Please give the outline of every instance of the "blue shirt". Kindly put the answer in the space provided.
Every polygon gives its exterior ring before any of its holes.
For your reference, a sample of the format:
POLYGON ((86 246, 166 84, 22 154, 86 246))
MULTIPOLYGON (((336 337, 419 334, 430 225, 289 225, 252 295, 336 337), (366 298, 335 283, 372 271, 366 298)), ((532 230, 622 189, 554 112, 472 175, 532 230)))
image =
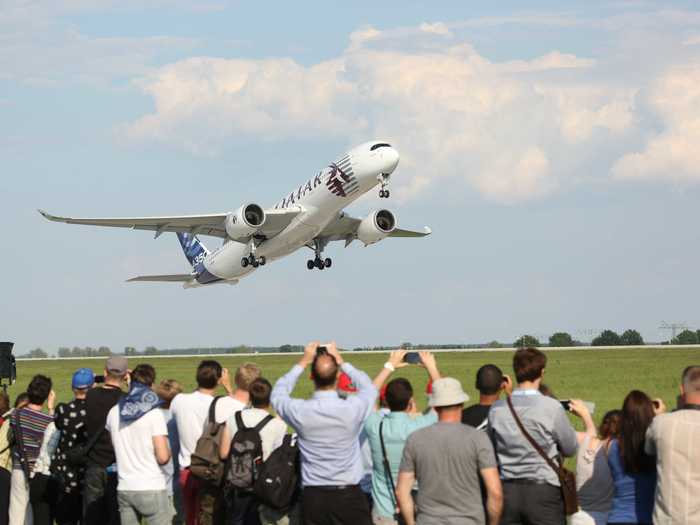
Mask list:
POLYGON ((656 472, 644 473, 626 473, 624 468, 619 445, 617 440, 613 440, 608 451, 608 461, 613 478, 614 486, 614 494, 612 508, 608 516, 608 523, 628 523, 651 524, 655 493, 656 481, 656 472))
POLYGON ((323 391, 316 391, 309 400, 291 398, 291 394, 304 369, 297 364, 285 375, 277 381, 271 395, 271 402, 277 414, 297 432, 301 458, 302 486, 358 485, 363 476, 363 470, 360 448, 360 434, 378 396, 378 391, 367 374, 356 369, 348 363, 343 363, 342 370, 347 374, 358 389, 357 394, 342 400, 335 390, 323 391))
POLYGON ((372 496, 376 513, 390 519, 395 513, 395 505, 391 490, 391 486, 384 467, 382 450, 379 432, 380 425, 383 420, 382 433, 393 479, 396 486, 404 446, 409 435, 415 431, 433 424, 437 422, 437 414, 433 410, 427 414, 414 417, 405 412, 390 412, 384 416, 380 413, 375 413, 370 416, 365 424, 365 429, 371 449, 373 469, 372 478, 372 496))

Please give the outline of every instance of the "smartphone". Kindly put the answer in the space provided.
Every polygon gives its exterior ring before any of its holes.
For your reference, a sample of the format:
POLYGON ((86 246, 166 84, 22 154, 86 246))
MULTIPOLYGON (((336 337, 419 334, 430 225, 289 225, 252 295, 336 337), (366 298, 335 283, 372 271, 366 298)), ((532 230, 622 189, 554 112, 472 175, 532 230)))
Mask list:
POLYGON ((94 376, 94 381, 96 384, 100 384, 105 382, 105 376, 103 375, 98 375, 94 376))
POLYGON ((403 361, 409 364, 421 364, 422 361, 418 352, 409 352, 404 355, 403 361))
POLYGON ((324 355, 328 354, 328 350, 327 350, 326 346, 318 346, 316 352, 317 355, 324 355))
POLYGON ((570 400, 560 400, 561 406, 562 406, 564 410, 568 412, 570 409, 570 400))

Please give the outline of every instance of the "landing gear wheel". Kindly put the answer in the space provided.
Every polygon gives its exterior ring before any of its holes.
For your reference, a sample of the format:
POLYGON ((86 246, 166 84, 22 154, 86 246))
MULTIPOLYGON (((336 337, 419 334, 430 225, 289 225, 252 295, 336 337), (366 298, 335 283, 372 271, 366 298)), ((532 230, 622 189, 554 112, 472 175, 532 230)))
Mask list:
POLYGON ((389 190, 385 190, 384 192, 385 198, 389 198, 390 196, 390 192, 389 190))
POLYGON ((326 258, 324 262, 324 266, 327 268, 330 268, 332 265, 332 260, 330 258, 326 258))
POLYGON ((251 264, 252 265, 256 260, 255 256, 251 253, 248 257, 249 264, 251 264))
POLYGON ((258 259, 260 266, 264 266, 266 263, 266 257, 264 256, 262 256, 258 258, 258 259))
POLYGON ((315 266, 315 264, 313 260, 307 260, 307 267, 309 270, 313 270, 315 266))
POLYGON ((245 257, 241 259, 241 265, 244 269, 245 268, 249 265, 249 261, 247 257, 245 257))
POLYGON ((314 262, 315 267, 319 269, 323 269, 324 268, 324 264, 322 259, 318 258, 316 258, 314 262))
POLYGON ((254 268, 258 268, 260 264, 257 260, 254 260, 252 264, 252 265, 254 268))
POLYGON ((320 264, 318 267, 319 270, 324 270, 325 266, 324 262, 321 259, 320 264))

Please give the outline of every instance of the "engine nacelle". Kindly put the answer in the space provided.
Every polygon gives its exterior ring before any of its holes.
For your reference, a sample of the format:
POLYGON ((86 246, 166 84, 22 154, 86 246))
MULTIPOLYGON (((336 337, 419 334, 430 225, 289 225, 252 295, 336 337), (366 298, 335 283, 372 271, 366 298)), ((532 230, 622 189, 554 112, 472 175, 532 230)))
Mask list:
POLYGON ((239 239, 246 238, 258 231, 265 224, 266 216, 264 210, 257 204, 252 203, 240 207, 239 209, 227 216, 225 223, 226 234, 233 239, 239 239))
POLYGON ((357 238, 366 245, 372 244, 384 239, 396 229, 396 220, 394 214, 388 210, 383 209, 373 212, 362 220, 357 229, 357 238))

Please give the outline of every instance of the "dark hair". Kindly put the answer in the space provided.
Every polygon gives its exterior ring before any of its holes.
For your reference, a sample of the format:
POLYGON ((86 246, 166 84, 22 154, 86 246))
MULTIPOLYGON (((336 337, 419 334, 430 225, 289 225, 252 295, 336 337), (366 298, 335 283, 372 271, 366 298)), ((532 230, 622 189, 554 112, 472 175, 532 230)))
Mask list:
POLYGON ((405 411, 408 406, 410 401, 413 396, 413 389, 411 384, 406 378, 398 378, 389 382, 387 386, 385 395, 387 404, 390 410, 396 412, 405 411))
POLYGON ((654 458, 647 455, 644 450, 646 432, 654 417, 654 410, 652 401, 646 393, 634 389, 626 397, 623 404, 620 433, 618 438, 621 456, 624 468, 627 473, 653 472, 655 465, 654 458))
POLYGON ((609 411, 605 414, 599 427, 599 437, 604 440, 607 439, 617 438, 620 432, 622 417, 622 411, 617 409, 609 411))
POLYGON ((476 389, 483 395, 493 395, 499 392, 503 383, 503 374, 500 368, 492 364, 483 365, 477 372, 476 377, 476 389))
POLYGON ((211 390, 217 387, 219 379, 222 377, 222 367, 217 361, 211 360, 204 360, 199 365, 197 369, 196 379, 198 387, 211 390))
POLYGON ((19 407, 21 405, 29 403, 29 397, 27 393, 25 392, 21 392, 23 393, 18 394, 15 399, 14 406, 15 409, 19 407))
POLYGON ((27 387, 27 395, 31 404, 42 405, 45 403, 52 389, 52 380, 48 377, 40 374, 34 376, 27 387))
POLYGON ((260 377, 252 381, 249 387, 250 400, 253 408, 267 408, 270 404, 270 399, 272 388, 271 382, 264 378, 260 377))
POLYGON ((180 394, 183 390, 178 381, 174 379, 163 379, 155 389, 156 394, 163 400, 162 408, 169 409, 172 401, 176 395, 180 394))
POLYGON ((336 383, 339 368, 335 357, 329 354, 317 354, 314 359, 312 364, 311 375, 313 381, 317 389, 327 388, 332 386, 336 383), (320 370, 318 365, 320 360, 330 360, 330 366, 324 367, 320 370))
POLYGON ((690 366, 685 369, 683 373, 682 380, 683 386, 686 394, 691 393, 700 393, 700 366, 690 366))
POLYGON ((4 414, 9 410, 10 406, 10 399, 8 395, 4 392, 0 392, 0 417, 4 414))
POLYGON ((513 367, 517 382, 520 383, 527 381, 533 381, 541 377, 543 371, 546 366, 547 358, 545 354, 536 348, 529 347, 517 350, 513 359, 513 367))
POLYGON ((155 380, 156 376, 156 372, 153 366, 146 364, 139 364, 131 373, 131 377, 133 381, 136 381, 150 387, 152 386, 155 380))

